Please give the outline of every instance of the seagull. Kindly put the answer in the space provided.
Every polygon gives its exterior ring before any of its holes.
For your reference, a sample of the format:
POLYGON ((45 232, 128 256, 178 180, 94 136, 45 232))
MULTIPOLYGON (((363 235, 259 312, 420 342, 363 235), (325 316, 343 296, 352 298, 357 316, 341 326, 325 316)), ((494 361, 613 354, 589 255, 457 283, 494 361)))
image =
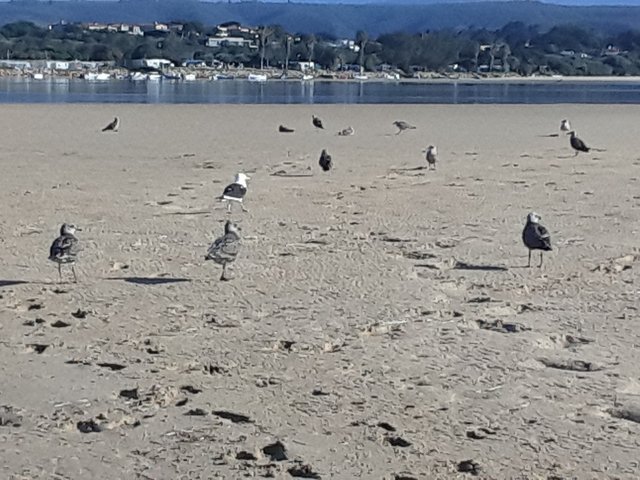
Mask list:
POLYGON ((576 136, 575 131, 571 131, 568 133, 570 136, 570 143, 572 148, 576 151, 575 156, 576 156, 581 152, 589 152, 590 148, 586 146, 586 144, 580 139, 576 136))
POLYGON ((349 126, 348 127, 344 129, 339 132, 338 133, 339 136, 349 136, 354 135, 355 131, 353 127, 349 126))
POLYGON ((280 124, 278 131, 281 133, 293 133, 294 131, 294 129, 286 127, 287 126, 281 125, 280 124))
POLYGON ((327 153, 328 152, 324 149, 323 149, 319 160, 319 164, 322 169, 322 170, 326 172, 331 170, 333 165, 332 163, 332 159, 331 155, 327 153))
POLYGON ((314 115, 312 115, 312 125, 318 129, 324 129, 324 127, 322 121, 319 117, 317 117, 314 115))
POLYGON ((522 234, 522 238, 525 245, 529 250, 528 264, 527 267, 531 267, 531 254, 532 250, 541 250, 540 255, 540 262, 539 267, 541 267, 543 262, 543 255, 542 251, 552 251, 550 235, 546 228, 539 223, 541 217, 533 211, 527 215, 527 221, 522 234))
POLYGON ((563 132, 567 132, 571 131, 571 127, 569 122, 567 119, 563 119, 562 121, 561 119, 560 130, 563 132))
POLYGON ((62 275, 61 268, 62 264, 70 264, 73 274, 75 283, 78 281, 74 267, 75 260, 80 249, 78 240, 74 235, 76 231, 81 231, 81 229, 72 224, 64 223, 60 229, 60 236, 54 240, 50 248, 49 260, 57 263, 58 265, 59 280, 62 281, 62 275))
POLYGON ((437 150, 436 146, 430 145, 429 145, 426 150, 426 159, 429 166, 429 169, 433 168, 435 171, 436 167, 437 155, 437 150))
POLYGON ((243 212, 249 211, 242 205, 242 201, 247 193, 247 180, 251 179, 243 173, 238 173, 234 182, 226 186, 220 197, 221 200, 227 202, 227 213, 231 213, 231 202, 238 202, 242 208, 243 212))
POLYGON ((119 117, 116 116, 113 121, 106 126, 102 129, 102 132, 108 131, 112 131, 117 132, 119 127, 120 122, 119 117))
POLYGON ((400 130, 395 134, 398 135, 401 133, 405 130, 412 129, 416 129, 416 127, 406 122, 402 121, 396 121, 392 123, 400 130))
POLYGON ((230 280, 226 277, 226 266, 235 261, 239 250, 240 244, 239 228, 235 224, 228 220, 225 224, 225 231, 224 235, 216 239, 209 248, 205 256, 205 260, 212 260, 223 267, 220 279, 222 281, 230 280))

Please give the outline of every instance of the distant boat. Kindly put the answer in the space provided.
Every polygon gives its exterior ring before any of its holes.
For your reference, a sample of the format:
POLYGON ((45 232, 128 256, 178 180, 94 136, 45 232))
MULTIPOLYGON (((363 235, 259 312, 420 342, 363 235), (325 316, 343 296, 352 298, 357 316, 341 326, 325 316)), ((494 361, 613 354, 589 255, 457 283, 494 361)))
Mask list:
POLYGON ((44 79, 44 75, 45 74, 37 72, 39 73, 33 73, 32 75, 33 79, 38 80, 42 80, 44 79))
POLYGON ((235 76, 234 75, 226 74, 217 74, 210 78, 213 80, 234 80, 235 78, 235 76))
POLYGON ((315 77, 312 75, 306 74, 302 76, 302 81, 309 81, 314 79, 315 77))
POLYGON ((186 81, 195 81, 197 77, 196 78, 196 74, 192 73, 188 73, 190 74, 184 74, 183 78, 185 82, 186 81))
POLYGON ((162 78, 165 80, 181 80, 182 76, 181 78, 180 74, 172 73, 164 73, 162 78))
POLYGON ((358 75, 354 75, 354 79, 357 80, 361 81, 368 80, 369 77, 367 75, 363 74, 356 74, 358 75))
POLYGON ((259 82, 263 82, 267 81, 267 75, 265 74, 249 74, 247 78, 249 80, 247 81, 259 82))
POLYGON ((82 75, 82 78, 89 81, 106 81, 111 79, 111 74, 104 72, 99 73, 93 72, 87 72, 82 75))
POLYGON ((129 77, 131 81, 143 81, 147 80, 148 77, 147 74, 140 72, 132 72, 129 77))
POLYGON ((149 73, 147 76, 147 80, 149 81, 156 82, 161 80, 162 76, 162 74, 158 73, 149 73))

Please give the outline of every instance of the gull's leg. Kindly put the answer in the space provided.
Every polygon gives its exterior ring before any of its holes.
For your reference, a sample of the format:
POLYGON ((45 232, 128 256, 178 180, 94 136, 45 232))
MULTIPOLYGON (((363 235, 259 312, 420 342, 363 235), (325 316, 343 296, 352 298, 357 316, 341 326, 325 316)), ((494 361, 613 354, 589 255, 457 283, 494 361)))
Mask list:
POLYGON ((77 277, 74 266, 72 263, 71 267, 74 278, 74 283, 77 283, 77 277))
POLYGON ((540 259, 539 268, 541 268, 543 263, 543 253, 541 250, 540 255, 540 259))
POLYGON ((58 263, 59 282, 60 283, 62 283, 61 265, 61 263, 58 263))
POLYGON ((243 203, 240 203, 241 207, 243 212, 248 212, 248 210, 244 205, 243 203))
POLYGON ((530 268, 531 266, 531 250, 529 250, 528 260, 528 264, 527 267, 530 268))
POLYGON ((227 201, 227 213, 230 214, 231 212, 231 201, 227 201))
POLYGON ((223 264, 222 275, 221 273, 220 281, 226 281, 229 279, 226 276, 226 265, 223 264))

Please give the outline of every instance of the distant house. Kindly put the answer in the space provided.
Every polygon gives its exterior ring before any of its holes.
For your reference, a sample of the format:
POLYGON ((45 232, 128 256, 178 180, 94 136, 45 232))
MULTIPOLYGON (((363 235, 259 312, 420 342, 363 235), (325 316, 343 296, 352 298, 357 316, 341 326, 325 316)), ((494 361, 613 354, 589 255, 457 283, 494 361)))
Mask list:
POLYGON ((144 58, 142 59, 133 59, 128 62, 128 66, 131 68, 149 68, 161 70, 161 69, 169 67, 173 67, 174 65, 170 60, 159 58, 154 58, 148 59, 144 58))
POLYGON ((25 69, 31 69, 32 65, 31 61, 25 60, 4 60, 0 59, 0 68, 4 68, 25 69))
POLYGON ((46 61, 46 68, 50 69, 59 70, 69 70, 70 68, 70 63, 66 61, 58 61, 48 60, 50 61, 46 61))
POLYGON ((297 61, 293 62, 290 62, 290 65, 293 70, 298 70, 302 72, 306 72, 315 70, 315 62, 309 61, 297 61))
POLYGON ((248 39, 243 37, 229 36, 213 36, 207 38, 206 47, 217 48, 227 46, 231 46, 246 47, 254 49, 258 47, 257 43, 252 39, 248 39))

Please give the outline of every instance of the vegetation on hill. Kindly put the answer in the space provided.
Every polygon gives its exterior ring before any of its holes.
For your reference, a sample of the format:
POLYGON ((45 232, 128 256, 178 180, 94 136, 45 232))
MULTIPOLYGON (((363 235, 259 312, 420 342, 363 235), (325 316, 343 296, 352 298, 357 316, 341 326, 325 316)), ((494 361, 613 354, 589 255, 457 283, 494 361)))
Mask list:
POLYGON ((114 32, 93 31, 78 24, 60 25, 48 29, 27 22, 17 22, 0 27, 0 56, 13 59, 39 59, 113 61, 124 66, 129 59, 152 58, 166 58, 178 65, 189 58, 209 63, 242 64, 246 66, 283 68, 288 61, 313 62, 321 68, 329 70, 359 69, 361 65, 366 70, 399 69, 409 76, 417 71, 512 72, 524 75, 539 73, 570 75, 640 75, 640 30, 608 34, 572 25, 556 26, 544 32, 520 22, 512 22, 497 30, 477 29, 428 31, 417 34, 397 33, 373 36, 364 31, 354 32, 351 41, 338 39, 328 34, 290 34, 278 25, 260 27, 245 34, 256 44, 207 46, 207 39, 216 32, 216 27, 208 27, 196 22, 183 22, 178 29, 148 32, 143 36, 114 32))

